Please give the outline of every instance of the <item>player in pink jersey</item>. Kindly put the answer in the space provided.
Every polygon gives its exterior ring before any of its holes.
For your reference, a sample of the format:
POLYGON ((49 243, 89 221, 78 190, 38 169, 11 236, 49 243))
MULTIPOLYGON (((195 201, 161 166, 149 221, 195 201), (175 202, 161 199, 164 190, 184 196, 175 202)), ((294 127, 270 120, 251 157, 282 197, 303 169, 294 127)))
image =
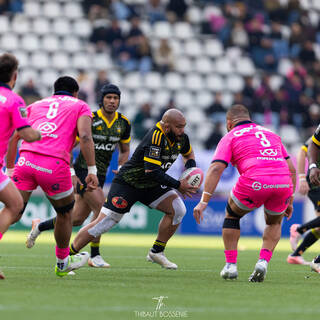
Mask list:
MULTIPOLYGON (((9 140, 14 130, 17 130, 17 135, 24 140, 31 142, 41 139, 41 135, 39 131, 32 129, 29 124, 26 117, 25 106, 23 99, 12 91, 16 82, 18 71, 18 60, 11 54, 5 53, 0 56, 0 118, 1 120, 0 133, 0 201, 4 203, 4 207, 0 212, 0 241, 10 224, 9 221, 18 217, 23 208, 23 200, 19 192, 9 178, 4 174, 2 170, 4 158, 6 154, 9 140)), ((4 279, 4 275, 0 270, 0 279, 4 279)))
POLYGON ((264 205, 266 226, 264 231, 262 247, 258 261, 253 272, 249 278, 250 282, 262 282, 266 275, 268 263, 281 235, 281 223, 283 216, 290 218, 293 210, 293 192, 296 182, 295 169, 279 137, 268 129, 251 122, 247 108, 242 105, 234 105, 226 114, 228 132, 220 141, 215 152, 212 163, 207 172, 201 200, 194 209, 194 216, 198 224, 203 218, 203 214, 224 170, 230 161, 238 169, 240 176, 229 197, 222 232, 225 249, 226 264, 220 274, 223 279, 236 279, 238 275, 237 266, 237 246, 240 235, 240 218, 254 209, 264 205))
MULTIPOLYGON (((95 161, 94 144, 92 138, 91 128, 92 114, 89 106, 81 100, 77 99, 79 87, 76 81, 70 77, 59 77, 54 84, 54 95, 31 104, 27 109, 30 124, 41 131, 43 137, 41 141, 34 144, 23 142, 20 148, 20 156, 14 170, 13 179, 23 198, 26 206, 33 190, 39 185, 43 190, 57 213, 54 233, 57 245, 56 250, 57 264, 54 270, 58 276, 64 276, 70 271, 78 268, 85 264, 88 259, 88 254, 69 256, 69 244, 72 228, 71 214, 74 204, 74 197, 72 181, 70 171, 70 154, 78 132, 80 143, 80 148, 88 166, 88 174, 85 180, 87 184, 88 191, 96 189, 98 185, 97 172, 95 161)), ((8 167, 11 167, 15 157, 10 154, 8 158, 8 167)))

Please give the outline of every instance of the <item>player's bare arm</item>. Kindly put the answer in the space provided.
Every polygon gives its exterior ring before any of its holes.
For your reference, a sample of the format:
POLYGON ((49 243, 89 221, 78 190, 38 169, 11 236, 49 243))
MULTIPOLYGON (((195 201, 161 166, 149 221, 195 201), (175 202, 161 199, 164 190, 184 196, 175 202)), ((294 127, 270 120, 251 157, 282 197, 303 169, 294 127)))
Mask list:
MULTIPOLYGON (((292 182, 293 186, 293 192, 295 192, 296 186, 296 170, 293 164, 293 163, 289 157, 288 159, 286 159, 291 175, 292 182)), ((294 195, 292 195, 289 201, 289 204, 285 212, 285 215, 287 218, 288 221, 291 217, 293 212, 293 203, 294 195)))
POLYGON ((314 141, 311 141, 308 148, 308 152, 309 168, 310 172, 309 175, 311 184, 318 186, 320 185, 320 170, 316 165, 319 154, 319 146, 316 145, 314 141))
POLYGON ((303 195, 305 195, 307 194, 309 190, 309 186, 306 180, 305 168, 307 159, 307 151, 304 149, 307 147, 303 146, 299 151, 298 153, 297 160, 297 167, 299 178, 299 193, 303 195))

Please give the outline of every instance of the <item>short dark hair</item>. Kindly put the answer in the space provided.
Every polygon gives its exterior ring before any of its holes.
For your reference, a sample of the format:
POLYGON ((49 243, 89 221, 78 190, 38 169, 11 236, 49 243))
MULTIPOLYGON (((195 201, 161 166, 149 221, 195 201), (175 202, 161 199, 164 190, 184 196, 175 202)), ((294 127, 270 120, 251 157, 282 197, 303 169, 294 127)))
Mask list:
POLYGON ((54 84, 54 92, 64 91, 68 92, 72 94, 79 91, 79 86, 77 82, 74 78, 67 76, 62 76, 57 79, 54 84))
POLYGON ((9 53, 5 53, 0 56, 0 82, 4 83, 8 83, 11 79, 13 74, 18 68, 18 63, 19 65, 17 58, 13 55, 9 53))
POLYGON ((250 115, 249 111, 245 106, 240 104, 235 104, 237 105, 234 105, 228 110, 227 115, 227 119, 233 120, 234 119, 242 118, 246 118, 250 119, 250 115))

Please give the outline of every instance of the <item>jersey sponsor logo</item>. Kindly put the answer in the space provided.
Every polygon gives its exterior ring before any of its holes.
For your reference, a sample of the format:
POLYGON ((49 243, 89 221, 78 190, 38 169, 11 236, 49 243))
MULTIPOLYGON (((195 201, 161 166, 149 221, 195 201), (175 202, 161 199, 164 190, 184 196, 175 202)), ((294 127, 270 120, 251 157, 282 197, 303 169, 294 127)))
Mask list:
POLYGON ((106 136, 93 134, 94 135, 92 135, 94 139, 101 140, 107 140, 107 137, 106 136))
POLYGON ((92 126, 95 127, 103 123, 103 122, 104 121, 100 120, 94 123, 93 124, 92 126))
POLYGON ((19 166, 23 166, 25 163, 25 157, 20 157, 18 160, 17 165, 19 166))
POLYGON ((127 207, 128 206, 128 202, 123 198, 117 196, 112 198, 112 202, 113 206, 119 209, 123 209, 127 207))
POLYGON ((23 118, 27 118, 27 114, 26 109, 25 107, 20 107, 19 110, 20 116, 23 118))
POLYGON ((149 156, 155 158, 160 158, 160 154, 161 148, 157 147, 155 147, 151 146, 149 152, 149 156))
POLYGON ((257 157, 257 160, 261 160, 276 161, 284 161, 284 158, 267 157, 257 157))
POLYGON ((116 142, 120 141, 120 137, 112 136, 110 136, 109 139, 109 141, 114 142, 116 142))
POLYGON ((161 166, 161 168, 166 170, 170 168, 172 164, 171 162, 166 162, 168 163, 163 163, 161 166))
POLYGON ((46 137, 46 136, 54 138, 55 138, 59 137, 55 134, 52 133, 57 129, 57 125, 55 123, 49 122, 44 122, 40 124, 39 125, 37 129, 41 132, 42 136, 42 137, 46 137))
POLYGON ((276 156, 278 154, 277 150, 273 149, 263 149, 265 150, 260 150, 260 154, 263 156, 276 156))
POLYGON ((111 143, 110 144, 96 143, 95 146, 95 150, 101 150, 110 151, 114 151, 116 147, 116 145, 111 143))
POLYGON ((100 131, 102 131, 102 126, 98 126, 96 129, 100 131))
POLYGON ((252 188, 257 191, 261 190, 262 188, 265 189, 275 189, 290 188, 290 185, 288 184, 263 184, 263 185, 259 182, 255 181, 252 185, 252 188))
POLYGON ((30 162, 29 160, 26 161, 25 157, 20 157, 17 163, 18 166, 24 166, 24 165, 32 168, 36 170, 37 171, 44 172, 50 174, 52 174, 53 171, 50 169, 49 169, 42 167, 30 162))
POLYGON ((244 128, 241 129, 234 132, 233 135, 238 137, 241 136, 246 133, 250 132, 254 127, 252 124, 251 126, 244 128))
POLYGON ((5 103, 7 100, 8 99, 4 96, 0 95, 0 101, 1 103, 5 103))
POLYGON ((252 185, 252 188, 257 191, 261 190, 262 186, 261 183, 256 181, 256 183, 255 181, 252 185))

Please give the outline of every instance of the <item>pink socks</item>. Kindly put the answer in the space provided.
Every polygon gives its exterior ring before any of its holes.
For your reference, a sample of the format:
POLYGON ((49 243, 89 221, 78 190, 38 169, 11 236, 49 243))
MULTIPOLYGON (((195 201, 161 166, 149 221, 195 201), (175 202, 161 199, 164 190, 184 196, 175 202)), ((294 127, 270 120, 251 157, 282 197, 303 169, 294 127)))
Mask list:
POLYGON ((273 252, 267 249, 262 249, 261 248, 260 253, 259 259, 263 259, 267 261, 268 262, 269 262, 271 258, 273 253, 271 253, 273 252))
POLYGON ((233 264, 237 263, 237 257, 238 251, 236 250, 226 250, 224 251, 225 255, 226 263, 235 263, 233 264))
POLYGON ((70 251, 69 247, 65 248, 58 248, 56 245, 56 256, 57 258, 62 260, 66 258, 69 254, 69 249, 70 251))
POLYGON ((3 235, 0 231, 0 241, 2 239, 3 235))

